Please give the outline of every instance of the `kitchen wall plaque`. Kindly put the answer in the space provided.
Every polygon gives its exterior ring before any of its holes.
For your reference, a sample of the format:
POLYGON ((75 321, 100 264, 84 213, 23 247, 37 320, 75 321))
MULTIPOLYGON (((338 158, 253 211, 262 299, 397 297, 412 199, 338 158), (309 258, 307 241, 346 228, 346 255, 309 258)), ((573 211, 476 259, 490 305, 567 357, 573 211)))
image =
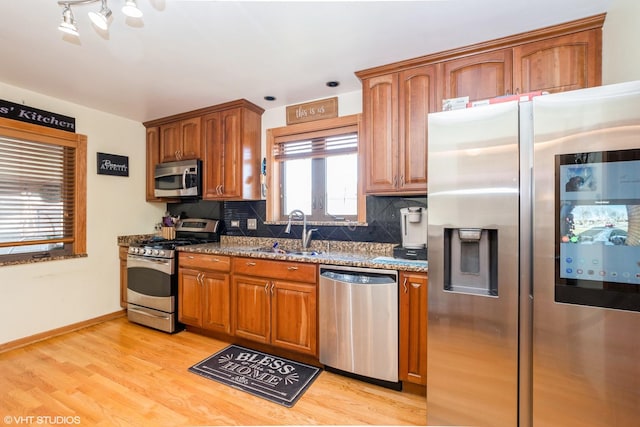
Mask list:
POLYGON ((97 173, 104 175, 125 176, 129 176, 129 163, 128 156, 123 156, 119 155, 102 153, 98 152, 97 155, 97 173))
POLYGON ((287 125, 295 124, 317 120, 338 117, 338 98, 336 97, 324 99, 285 107, 286 108, 287 125))
POLYGON ((75 118, 23 105, 4 100, 0 100, 0 117, 11 119, 52 128, 75 133, 75 118))

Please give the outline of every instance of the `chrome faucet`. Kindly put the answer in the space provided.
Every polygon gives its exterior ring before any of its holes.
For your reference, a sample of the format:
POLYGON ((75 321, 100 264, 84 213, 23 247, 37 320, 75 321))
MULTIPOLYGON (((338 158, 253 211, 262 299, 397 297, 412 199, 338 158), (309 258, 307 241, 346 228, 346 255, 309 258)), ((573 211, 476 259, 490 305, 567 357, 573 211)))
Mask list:
POLYGON ((308 249, 312 237, 312 233, 318 229, 312 228, 307 231, 306 225, 306 216, 303 211, 299 210, 300 209, 296 209, 291 211, 288 217, 288 223, 284 233, 288 233, 287 234, 291 232, 292 219, 294 215, 301 216, 303 221, 303 227, 301 239, 302 243, 302 250, 308 249))

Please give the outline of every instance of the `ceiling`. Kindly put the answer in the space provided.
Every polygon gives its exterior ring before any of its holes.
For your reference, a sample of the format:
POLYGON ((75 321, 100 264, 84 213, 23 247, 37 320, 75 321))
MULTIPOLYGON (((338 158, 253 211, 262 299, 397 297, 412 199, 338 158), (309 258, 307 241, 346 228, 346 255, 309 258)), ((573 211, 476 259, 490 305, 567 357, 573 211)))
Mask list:
POLYGON ((0 8, 0 81, 9 84, 141 122, 242 98, 268 109, 359 90, 361 86, 355 71, 535 29, 605 12, 613 0, 449 0, 415 1, 266 1, 137 0, 144 15, 141 19, 126 18, 120 9, 125 0, 109 0, 108 5, 113 11, 113 19, 107 32, 94 27, 86 13, 100 9, 100 3, 73 7, 80 37, 66 35, 58 30, 63 8, 54 0, 1 0, 0 8), (326 81, 340 81, 340 86, 332 88, 326 86, 326 81), (266 95, 277 97, 275 101, 264 101, 266 95))

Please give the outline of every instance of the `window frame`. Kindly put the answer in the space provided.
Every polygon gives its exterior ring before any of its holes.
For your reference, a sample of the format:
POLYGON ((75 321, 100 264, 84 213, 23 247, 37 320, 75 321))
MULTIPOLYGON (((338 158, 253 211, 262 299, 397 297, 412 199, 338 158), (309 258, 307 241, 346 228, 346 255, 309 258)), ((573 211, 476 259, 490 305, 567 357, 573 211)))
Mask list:
MULTIPOLYGON (((282 171, 281 162, 275 159, 274 148, 277 139, 292 139, 298 135, 315 132, 321 135, 326 134, 331 135, 341 128, 356 127, 358 136, 358 142, 357 157, 358 161, 357 206, 357 224, 366 224, 366 207, 363 182, 362 149, 360 141, 362 133, 361 114, 345 116, 308 122, 276 128, 267 129, 266 133, 267 139, 267 172, 266 223, 279 224, 286 220, 287 213, 282 211, 282 171)), ((319 221, 311 219, 309 224, 326 225, 353 225, 353 220, 338 220, 330 219, 319 221)))
MULTIPOLYGON (((71 147, 75 149, 74 186, 75 184, 73 231, 71 241, 64 242, 70 253, 66 255, 47 257, 37 257, 37 260, 42 261, 64 258, 68 258, 86 255, 86 201, 87 169, 87 136, 79 134, 46 127, 4 118, 0 118, 0 136, 8 138, 18 139, 51 145, 71 147)), ((38 252, 28 252, 18 254, 0 255, 0 264, 31 261, 38 252)), ((29 245, 17 242, 7 242, 2 246, 12 246, 29 245)))

